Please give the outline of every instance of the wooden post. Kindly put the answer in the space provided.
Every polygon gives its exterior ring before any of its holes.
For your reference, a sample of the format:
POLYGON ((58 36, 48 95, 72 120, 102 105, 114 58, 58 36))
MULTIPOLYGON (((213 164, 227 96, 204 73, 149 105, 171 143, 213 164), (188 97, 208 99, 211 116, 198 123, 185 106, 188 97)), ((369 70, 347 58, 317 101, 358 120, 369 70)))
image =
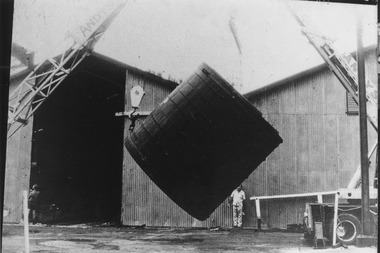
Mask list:
MULTIPOLYGON (((361 165, 359 165, 354 175, 347 186, 347 188, 352 189, 358 188, 359 183, 361 182, 361 165)), ((368 155, 368 159, 370 159, 374 153, 378 145, 378 143, 376 142, 371 149, 371 150, 368 155)))
POLYGON ((363 43, 362 39, 363 35, 363 24, 362 20, 364 17, 363 13, 357 14, 357 58, 358 72, 359 106, 359 115, 360 137, 360 149, 361 171, 362 190, 361 193, 361 207, 362 205, 361 220, 363 229, 362 231, 363 235, 370 235, 371 225, 371 221, 369 205, 369 161, 367 156, 368 152, 368 144, 367 121, 367 106, 366 89, 365 66, 365 53, 363 47, 363 43))
POLYGON ((317 199, 318 203, 323 203, 323 196, 321 195, 317 195, 317 199))
POLYGON ((27 190, 24 190, 23 193, 23 205, 24 223, 24 228, 25 246, 25 253, 29 253, 29 229, 28 227, 29 223, 29 219, 28 198, 28 194, 27 190))
POLYGON ((333 240, 332 244, 333 246, 336 245, 336 236, 337 224, 338 208, 338 193, 339 195, 338 191, 335 195, 334 209, 334 213, 333 228, 333 240))
POLYGON ((260 201, 259 199, 255 199, 256 208, 257 220, 258 225, 258 229, 261 229, 261 214, 260 205, 260 201))

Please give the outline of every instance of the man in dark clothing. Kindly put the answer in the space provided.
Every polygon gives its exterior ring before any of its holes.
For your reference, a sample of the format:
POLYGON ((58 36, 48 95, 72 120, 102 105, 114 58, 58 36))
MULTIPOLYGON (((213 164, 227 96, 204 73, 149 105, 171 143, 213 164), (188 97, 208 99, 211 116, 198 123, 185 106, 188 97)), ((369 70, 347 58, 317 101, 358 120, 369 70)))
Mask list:
POLYGON ((38 212, 39 196, 40 192, 39 190, 39 186, 36 184, 35 184, 30 191, 28 199, 28 205, 29 213, 31 214, 31 218, 30 221, 34 224, 37 222, 38 218, 38 212))

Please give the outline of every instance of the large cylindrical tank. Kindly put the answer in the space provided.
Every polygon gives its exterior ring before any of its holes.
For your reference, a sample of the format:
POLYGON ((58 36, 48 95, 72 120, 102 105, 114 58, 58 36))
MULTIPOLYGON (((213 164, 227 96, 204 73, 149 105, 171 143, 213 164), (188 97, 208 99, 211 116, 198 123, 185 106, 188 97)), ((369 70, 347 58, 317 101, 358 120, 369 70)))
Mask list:
POLYGON ((144 120, 125 138, 125 146, 138 164, 151 179, 178 205, 191 215, 200 220, 206 219, 231 193, 246 178, 251 174, 282 141, 277 131, 267 122, 263 118, 260 112, 245 98, 211 68, 203 63, 191 76, 184 81, 144 120))

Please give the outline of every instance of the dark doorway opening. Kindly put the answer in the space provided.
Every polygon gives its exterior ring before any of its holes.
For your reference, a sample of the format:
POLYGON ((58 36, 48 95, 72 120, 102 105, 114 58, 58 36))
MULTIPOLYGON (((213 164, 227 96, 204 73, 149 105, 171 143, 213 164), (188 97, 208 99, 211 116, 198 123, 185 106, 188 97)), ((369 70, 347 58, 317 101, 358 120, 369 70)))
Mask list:
POLYGON ((75 72, 71 74, 37 111, 34 118, 32 153, 31 185, 37 183, 40 187, 40 222, 49 223, 120 222, 122 186, 123 137, 124 121, 122 117, 115 117, 115 113, 124 110, 125 69, 102 59, 92 56, 85 59, 75 72))

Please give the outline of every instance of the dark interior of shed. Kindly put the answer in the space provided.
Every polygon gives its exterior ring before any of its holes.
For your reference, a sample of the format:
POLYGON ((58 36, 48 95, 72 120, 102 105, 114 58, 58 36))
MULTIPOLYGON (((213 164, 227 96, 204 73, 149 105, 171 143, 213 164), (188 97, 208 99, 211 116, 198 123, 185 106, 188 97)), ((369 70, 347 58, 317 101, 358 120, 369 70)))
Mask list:
POLYGON ((56 90, 37 111, 34 116, 32 152, 32 166, 30 184, 38 184, 40 188, 40 223, 53 223, 120 222, 122 181, 123 139, 124 119, 114 114, 124 110, 125 69, 108 61, 92 56, 87 58, 81 64, 56 90))

